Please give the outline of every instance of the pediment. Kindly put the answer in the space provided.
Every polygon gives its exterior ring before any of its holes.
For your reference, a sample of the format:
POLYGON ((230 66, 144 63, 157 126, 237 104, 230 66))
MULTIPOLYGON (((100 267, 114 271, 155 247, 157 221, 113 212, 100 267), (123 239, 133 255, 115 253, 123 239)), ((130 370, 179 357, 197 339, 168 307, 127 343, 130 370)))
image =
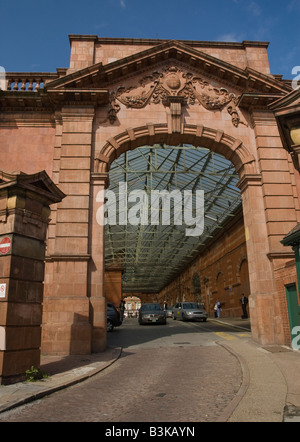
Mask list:
POLYGON ((300 110, 300 89, 296 89, 291 92, 283 97, 277 100, 271 105, 270 104, 270 109, 274 111, 276 115, 277 114, 288 113, 299 112, 300 110))
POLYGON ((60 202, 65 196, 65 195, 53 182, 45 171, 33 174, 27 174, 20 171, 9 173, 0 170, 0 190, 5 189, 12 189, 16 187, 28 190, 43 197, 43 199, 51 204, 60 202))
POLYGON ((300 89, 296 89, 273 103, 268 107, 273 111, 277 121, 283 145, 291 153, 295 168, 299 171, 300 169, 300 143, 299 145, 300 137, 299 138, 300 130, 300 89))
POLYGON ((123 82, 126 77, 138 76, 147 70, 155 72, 158 66, 165 62, 176 66, 176 62, 186 65, 190 73, 201 73, 225 84, 237 88, 241 91, 245 91, 278 94, 279 96, 291 90, 283 83, 271 76, 265 75, 249 68, 244 70, 201 51, 177 41, 168 41, 149 49, 145 50, 120 60, 110 63, 104 66, 101 62, 70 74, 48 83, 45 88, 48 92, 69 91, 74 93, 74 91, 89 92, 93 90, 97 94, 105 93, 112 83, 123 82))

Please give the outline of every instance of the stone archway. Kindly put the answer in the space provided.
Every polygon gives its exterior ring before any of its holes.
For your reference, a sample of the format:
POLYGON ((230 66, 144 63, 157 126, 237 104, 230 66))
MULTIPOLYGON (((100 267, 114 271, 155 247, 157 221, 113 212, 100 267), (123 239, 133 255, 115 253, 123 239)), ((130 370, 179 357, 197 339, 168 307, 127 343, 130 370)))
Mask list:
POLYGON ((201 125, 184 125, 182 133, 169 133, 169 129, 167 124, 156 124, 150 123, 144 126, 127 130, 109 139, 100 150, 95 159, 95 173, 105 173, 109 171, 111 163, 123 153, 127 151, 146 144, 151 145, 158 143, 163 143, 171 145, 175 145, 182 142, 196 146, 200 145, 220 154, 233 163, 241 179, 246 176, 251 175, 255 175, 255 159, 246 148, 241 140, 236 139, 220 130, 208 128, 201 125))
MULTIPOLYGON (((53 207, 48 231, 43 312, 43 352, 55 354, 83 354, 104 350, 106 345, 103 244, 103 228, 97 224, 96 214, 99 208, 98 193, 108 187, 109 173, 111 163, 123 153, 141 146, 161 143, 176 146, 180 143, 203 146, 223 156, 233 163, 240 179, 237 187, 241 189, 251 293, 250 303, 253 338, 263 344, 290 344, 284 286, 286 266, 295 255, 279 242, 300 221, 299 200, 300 185, 297 160, 294 165, 289 154, 284 148, 277 122, 290 100, 297 104, 300 98, 280 76, 271 75, 267 58, 267 44, 260 42, 231 43, 118 39, 109 39, 81 35, 70 37, 71 47, 70 67, 54 73, 8 73, 6 91, 1 91, 1 160, 8 170, 24 170, 25 174, 45 169, 58 187, 67 195, 63 202, 53 207)), ((288 277, 295 281, 293 271, 288 270, 288 277)))
MULTIPOLYGON (((240 140, 236 139, 222 131, 198 125, 184 125, 182 133, 169 133, 168 125, 151 123, 141 127, 129 129, 109 139, 100 150, 95 159, 95 171, 94 176, 98 178, 100 184, 95 188, 94 199, 97 197, 97 193, 108 186, 108 172, 113 161, 125 152, 146 144, 151 145, 157 143, 163 143, 171 145, 186 143, 197 146, 202 146, 222 155, 233 163, 240 178, 238 185, 241 191, 245 226, 247 241, 247 249, 251 292, 250 303, 253 339, 265 344, 275 343, 275 325, 273 320, 275 313, 273 305, 274 293, 274 279, 272 266, 268 257, 269 247, 267 227, 265 220, 265 211, 261 175, 257 172, 257 165, 254 157, 240 140), (259 248, 255 245, 259 237, 259 248), (269 313, 266 321, 266 309, 269 313), (262 275, 261 268, 265 269, 262 275)), ((103 248, 100 255, 103 256, 104 250, 103 248)), ((96 213, 92 216, 95 220, 96 213)))

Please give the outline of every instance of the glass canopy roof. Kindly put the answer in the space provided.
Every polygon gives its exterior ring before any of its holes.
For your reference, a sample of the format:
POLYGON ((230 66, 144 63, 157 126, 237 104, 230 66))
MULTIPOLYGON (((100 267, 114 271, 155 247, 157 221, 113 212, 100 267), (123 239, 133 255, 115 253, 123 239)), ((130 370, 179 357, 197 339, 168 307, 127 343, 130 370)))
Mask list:
POLYGON ((108 267, 115 264, 121 264, 124 270, 123 279, 123 292, 132 293, 136 292, 157 293, 180 273, 182 269, 202 251, 207 243, 241 207, 241 195, 236 185, 239 178, 232 163, 222 156, 204 148, 187 145, 172 146, 162 145, 141 147, 125 153, 113 162, 110 172, 110 185, 106 205, 107 224, 105 228, 105 263, 108 267), (184 211, 188 201, 192 202, 193 211, 191 216, 196 216, 200 200, 196 198, 196 190, 201 197, 200 190, 204 191, 204 212, 200 212, 204 223, 199 236, 188 236, 185 223, 184 211), (155 196, 159 192, 170 196, 170 207, 160 199, 158 206, 154 204, 155 196), (194 196, 189 200, 184 198, 184 191, 190 191, 194 196), (170 219, 166 213, 166 221, 162 221, 163 213, 169 210, 170 219), (180 212, 182 221, 180 226, 180 212))

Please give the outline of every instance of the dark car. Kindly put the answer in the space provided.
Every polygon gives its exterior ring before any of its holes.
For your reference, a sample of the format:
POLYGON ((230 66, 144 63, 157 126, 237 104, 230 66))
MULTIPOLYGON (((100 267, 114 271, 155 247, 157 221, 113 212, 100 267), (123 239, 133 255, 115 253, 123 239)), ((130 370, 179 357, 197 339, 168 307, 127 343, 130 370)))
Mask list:
POLYGON ((114 328, 120 326, 122 323, 120 313, 116 308, 113 303, 107 303, 107 332, 112 332, 114 328))
POLYGON ((145 324, 157 323, 158 324, 166 324, 166 313, 159 303, 147 303, 143 304, 139 311, 139 315, 138 320, 140 325, 145 324))

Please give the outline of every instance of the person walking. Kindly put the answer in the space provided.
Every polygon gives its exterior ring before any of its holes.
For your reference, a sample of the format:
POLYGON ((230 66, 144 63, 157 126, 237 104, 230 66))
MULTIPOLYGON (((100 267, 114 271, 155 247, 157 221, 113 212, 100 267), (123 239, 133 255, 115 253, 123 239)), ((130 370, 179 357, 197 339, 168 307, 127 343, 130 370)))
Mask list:
POLYGON ((243 319, 247 319, 248 317, 247 309, 248 299, 244 294, 240 300, 242 308, 243 314, 241 317, 243 319))
POLYGON ((215 315, 215 317, 219 318, 220 316, 221 310, 222 312, 221 304, 218 298, 217 301, 214 307, 215 315))
POLYGON ((119 306, 121 314, 121 320, 123 323, 125 308, 125 303, 124 299, 122 300, 121 301, 120 306, 119 306))

